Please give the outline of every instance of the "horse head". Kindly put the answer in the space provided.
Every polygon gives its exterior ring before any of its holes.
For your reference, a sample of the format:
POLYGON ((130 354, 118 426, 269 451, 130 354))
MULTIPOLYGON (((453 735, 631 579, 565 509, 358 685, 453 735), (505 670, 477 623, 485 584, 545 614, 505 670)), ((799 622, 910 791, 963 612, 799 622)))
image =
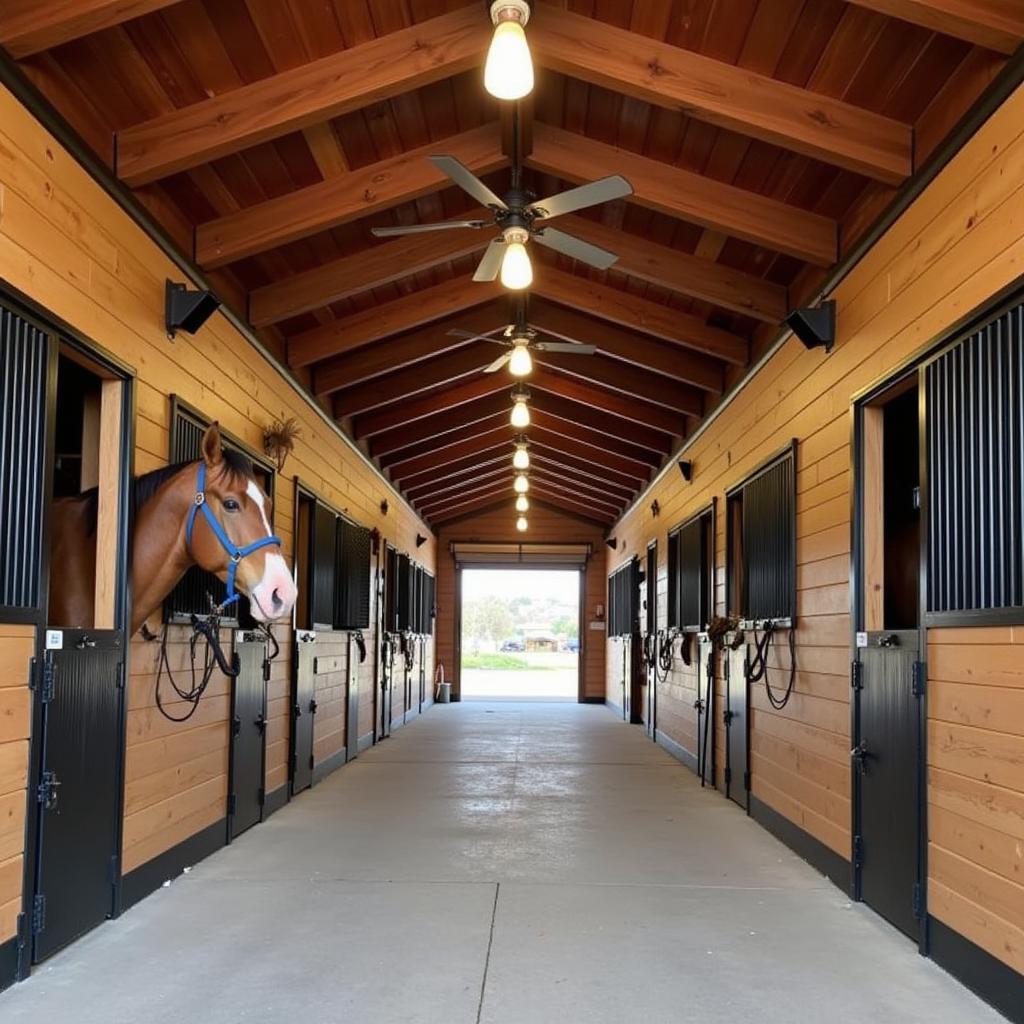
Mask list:
POLYGON ((259 621, 268 622, 289 616, 297 596, 296 586, 282 554, 280 540, 274 537, 270 525, 271 500, 258 483, 249 460, 234 452, 224 450, 218 425, 214 423, 204 433, 193 504, 190 510, 186 530, 188 549, 193 560, 202 568, 213 573, 228 584, 228 599, 232 599, 236 590, 249 598, 253 617, 259 621))

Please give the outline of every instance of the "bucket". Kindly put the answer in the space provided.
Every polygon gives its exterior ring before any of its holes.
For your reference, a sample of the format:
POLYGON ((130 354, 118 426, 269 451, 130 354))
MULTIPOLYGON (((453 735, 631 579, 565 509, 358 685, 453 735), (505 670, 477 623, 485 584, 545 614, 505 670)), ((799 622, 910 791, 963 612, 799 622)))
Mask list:
POLYGON ((451 685, 449 682, 441 682, 438 684, 437 699, 438 703, 450 703, 451 685))

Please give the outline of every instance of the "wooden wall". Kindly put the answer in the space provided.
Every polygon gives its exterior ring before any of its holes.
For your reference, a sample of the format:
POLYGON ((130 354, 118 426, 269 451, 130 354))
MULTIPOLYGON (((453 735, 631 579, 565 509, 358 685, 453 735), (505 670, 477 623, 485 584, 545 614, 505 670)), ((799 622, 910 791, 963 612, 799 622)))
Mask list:
POLYGON ((442 525, 438 532, 437 619, 435 638, 436 658, 444 667, 445 679, 451 682, 453 695, 459 693, 458 665, 456 661, 456 570, 449 546, 452 541, 471 541, 592 544, 593 552, 585 573, 584 628, 581 636, 585 698, 603 699, 605 672, 605 633, 589 630, 588 625, 594 618, 597 605, 606 605, 607 596, 605 529, 600 526, 533 501, 528 515, 529 529, 525 535, 516 532, 511 489, 508 506, 442 525))
MULTIPOLYGON (((302 435, 277 484, 273 523, 291 559, 294 509, 294 475, 356 521, 379 529, 384 538, 432 569, 435 553, 434 539, 415 550, 416 533, 431 533, 387 483, 351 450, 300 398, 283 375, 256 352, 222 315, 215 315, 194 338, 182 333, 168 341, 163 329, 164 281, 182 275, 144 234, 6 91, 0 89, 0 277, 131 366, 136 374, 135 472, 141 474, 167 463, 172 391, 258 451, 265 425, 276 417, 296 416, 302 435), (390 514, 381 515, 381 499, 389 499, 390 514)), ((132 640, 129 702, 124 870, 131 870, 223 816, 226 807, 229 691, 227 679, 215 677, 199 711, 185 724, 168 723, 154 706, 155 645, 132 640)), ((268 793, 285 784, 287 778, 291 641, 289 626, 275 627, 282 649, 270 682, 266 784, 268 793)), ((28 696, 3 721, 0 752, 5 795, 24 789, 28 696)), ((337 678, 324 678, 324 715, 317 723, 317 755, 324 758, 343 744, 344 711, 337 703, 337 678)), ((26 692, 27 667, 19 653, 31 641, 0 625, 0 661, 5 674, 0 694, 26 692), (17 646, 18 657, 6 658, 8 644, 17 646)), ((0 848, 0 940, 6 934, 19 889, 6 885, 8 861, 22 850, 21 836, 0 848)), ((361 671, 361 693, 372 701, 372 656, 361 671)), ((171 634, 172 660, 181 663, 185 633, 179 629, 171 634)), ((12 814, 24 815, 23 793, 9 800, 12 814)), ((371 712, 360 731, 373 729, 371 712)), ((4 822, 17 832, 13 816, 4 822)))
MULTIPOLYGON (((718 498, 717 607, 724 613, 724 492, 795 437, 799 440, 797 464, 798 672, 794 696, 784 710, 774 710, 758 686, 752 696, 751 729, 752 791, 757 797, 845 858, 850 856, 849 702, 852 397, 934 342, 1024 273, 1024 92, 1021 88, 992 117, 834 291, 838 306, 838 343, 831 355, 806 350, 792 337, 747 385, 742 393, 686 451, 695 468, 691 484, 670 472, 613 529, 630 554, 641 554, 656 536, 664 574, 667 530, 718 498), (656 497, 662 512, 652 521, 649 506, 656 497)), ((1018 970, 1024 969, 1024 929, 1020 853, 1024 824, 1024 693, 1011 645, 1021 632, 1001 630, 991 648, 966 631, 947 631, 933 638, 930 746, 930 799, 933 821, 930 887, 933 914, 1018 970)), ((676 671, 658 693, 662 729, 688 746, 691 711, 684 673, 676 671)), ((619 703, 619 668, 608 664, 607 699, 619 703)), ((772 655, 780 683, 789 652, 772 655)))

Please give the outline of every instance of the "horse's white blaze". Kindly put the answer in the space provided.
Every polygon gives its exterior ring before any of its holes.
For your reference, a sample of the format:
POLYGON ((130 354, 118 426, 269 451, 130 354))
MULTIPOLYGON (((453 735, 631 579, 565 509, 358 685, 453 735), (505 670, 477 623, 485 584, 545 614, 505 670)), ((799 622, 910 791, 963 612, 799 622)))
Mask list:
POLYGON ((260 513, 268 537, 272 533, 266 512, 265 501, 263 493, 257 483, 253 480, 249 480, 247 484, 246 492, 257 507, 260 513))
MULTIPOLYGON (((254 599, 253 615, 257 618, 284 617, 290 613, 297 595, 297 589, 293 575, 280 552, 264 548, 264 569, 262 578, 251 595, 254 599), (273 599, 275 594, 281 606, 275 608, 273 599)), ((247 485, 246 492, 258 509, 268 536, 273 535, 267 515, 264 495, 255 481, 250 480, 247 485)))

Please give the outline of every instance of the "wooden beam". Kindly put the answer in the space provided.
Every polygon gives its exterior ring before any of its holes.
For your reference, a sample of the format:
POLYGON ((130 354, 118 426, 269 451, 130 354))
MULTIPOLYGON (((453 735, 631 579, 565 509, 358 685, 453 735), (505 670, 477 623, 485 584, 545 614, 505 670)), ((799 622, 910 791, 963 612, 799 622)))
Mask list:
MULTIPOLYGON (((533 391, 530 403, 531 410, 539 409, 563 419, 586 426, 595 431, 626 440, 649 450, 667 455, 673 450, 673 436, 649 426, 621 418, 602 409, 594 407, 544 391, 533 391)), ((506 398, 507 407, 511 404, 506 398)))
POLYGON ((436 440, 447 433, 501 414, 507 415, 512 403, 508 393, 497 393, 489 396, 438 411, 431 415, 412 422, 404 423, 378 435, 370 441, 369 452, 372 457, 384 457, 408 448, 418 442, 436 440))
POLYGON ((599 221, 579 215, 566 215, 558 219, 558 228, 618 254, 614 270, 655 285, 767 323, 779 324, 788 313, 787 291, 783 286, 671 247, 657 244, 635 234, 607 226, 599 221))
POLYGON ((620 513, 628 500, 589 490, 585 491, 580 490, 573 484, 560 479, 556 476, 539 472, 531 475, 531 490, 538 495, 546 495, 556 494, 577 502, 584 507, 596 507, 615 513, 620 513))
MULTIPOLYGON (((274 282, 250 292, 249 321, 255 327, 261 327, 312 311, 361 293, 428 270, 443 263, 482 251, 490 242, 492 233, 467 229, 415 235, 374 244, 353 254, 274 282)), ((488 216, 483 209, 474 209, 464 216, 473 219, 488 216)))
POLYGON ((911 126, 842 101, 724 62, 546 4, 538 4, 529 27, 530 47, 538 63, 562 73, 729 130, 748 135, 896 186, 912 173, 913 151, 911 126))
POLYGON ((179 0, 4 0, 0 7, 0 44, 17 60, 60 45, 69 41, 119 24, 171 5, 179 0))
POLYGON ((476 282, 468 276, 445 281, 394 300, 369 307, 290 338, 287 345, 289 364, 293 367, 306 366, 452 315, 463 310, 488 303, 506 294, 500 282, 476 282))
POLYGON ((404 493, 409 500, 416 502, 433 495, 449 494, 477 481, 500 479, 507 483, 510 478, 509 460, 506 454, 506 458, 496 460, 482 467, 478 467, 448 477, 442 480, 424 480, 415 487, 403 487, 404 493))
POLYGON ((529 379, 530 390, 541 390, 573 400, 636 422, 654 427, 678 438, 683 436, 685 429, 685 418, 681 415, 634 397, 628 397, 618 392, 567 376, 538 365, 529 379))
POLYGON ((501 426, 482 433, 470 433, 458 439, 452 439, 449 443, 440 445, 430 452, 391 464, 388 468, 391 479, 400 479, 428 469, 432 469, 486 450, 500 444, 507 444, 509 433, 508 424, 502 424, 501 426))
MULTIPOLYGON (((583 441, 600 450, 629 458, 638 463, 656 467, 662 463, 662 455, 656 451, 578 423, 578 422, 548 413, 545 409, 538 408, 531 410, 531 420, 536 426, 555 434, 559 434, 572 439, 583 441)), ((526 432, 532 435, 532 429, 526 432)))
POLYGON ((848 0, 848 2, 1008 55, 1013 54, 1024 39, 1024 6, 1016 0, 848 0))
POLYGON ((482 434, 487 434, 504 427, 506 431, 506 437, 512 436, 507 413, 503 409, 485 417, 465 423, 436 437, 426 436, 377 457, 378 464, 385 468, 391 464, 400 463, 417 456, 429 454, 439 449, 482 434))
POLYGON ((531 460, 533 464, 547 466, 560 472, 571 472, 580 477, 617 490, 622 493, 635 494, 643 482, 619 473, 605 465, 578 459, 571 455, 543 446, 536 442, 531 443, 531 460))
POLYGON ((402 488, 418 487, 427 484, 438 483, 469 472, 476 472, 485 467, 498 464, 507 465, 509 448, 507 441, 495 444, 491 447, 441 465, 429 467, 418 472, 398 477, 392 474, 392 479, 400 479, 402 488))
POLYGON ((765 196, 556 127, 539 123, 534 126, 534 148, 526 164, 571 182, 591 181, 595 168, 613 169, 627 178, 635 191, 630 200, 647 208, 823 266, 830 266, 838 259, 838 226, 834 220, 765 196))
POLYGON ((450 181, 428 158, 441 153, 455 156, 477 174, 483 174, 503 166, 506 161, 500 152, 497 125, 488 124, 331 178, 199 225, 196 230, 196 260, 206 268, 215 268, 397 205, 450 185, 450 181))
POLYGON ((459 517, 477 513, 481 513, 499 507, 503 501, 502 496, 494 496, 463 503, 460 507, 454 507, 435 514, 428 520, 433 523, 448 522, 459 517))
POLYGON ((651 468, 649 464, 599 450, 583 440, 547 430, 540 424, 535 424, 530 427, 529 436, 533 451, 539 451, 547 458, 569 465, 581 463, 593 465, 595 471, 615 473, 632 481, 638 486, 645 484, 650 479, 651 468))
POLYGON ((464 8, 383 36, 122 130, 117 136, 118 176, 134 187, 339 116, 465 71, 479 64, 489 44, 489 25, 478 9, 464 8))
POLYGON ((574 472, 552 463, 546 463, 541 460, 535 460, 531 463, 530 480, 541 479, 576 489, 583 493, 592 493, 607 500, 611 500, 621 505, 632 499, 636 492, 636 489, 623 489, 574 472))
POLYGON ((481 480, 474 484, 467 485, 460 494, 449 494, 437 495, 417 502, 417 509, 424 515, 429 516, 432 509, 443 508, 462 501, 475 498, 487 494, 498 496, 504 493, 509 495, 510 503, 514 501, 514 495, 511 476, 507 475, 500 479, 481 480))
MULTIPOLYGON (((530 293, 578 310, 582 308, 591 315, 634 331, 713 358, 713 362, 699 356, 690 357, 689 363, 694 367, 693 376, 700 376, 703 383, 689 377, 690 382, 711 390, 722 390, 722 367, 717 360, 725 360, 740 367, 748 362, 748 344, 746 339, 719 328, 711 327, 698 317, 681 313, 666 305, 636 296, 624 290, 567 272, 547 263, 538 268, 530 293)), ((677 363, 684 363, 676 351, 673 355, 677 363)))
POLYGON ((313 390, 318 395, 335 393, 334 408, 336 417, 355 415, 459 380, 479 373, 494 360, 495 346, 487 342, 475 342, 443 355, 346 388, 346 381, 333 371, 314 371, 313 390))
POLYGON ((352 425, 353 436, 360 440, 370 438, 406 424, 411 425, 442 410, 456 407, 490 395, 511 391, 507 376, 500 374, 486 374, 444 390, 433 390, 416 398, 401 400, 381 409, 356 417, 352 425))
POLYGON ((621 507, 607 506, 603 503, 589 503, 583 500, 576 500, 569 494, 562 490, 548 486, 539 482, 532 488, 533 500, 546 502, 559 505, 586 518, 609 522, 617 518, 621 511, 621 507))

